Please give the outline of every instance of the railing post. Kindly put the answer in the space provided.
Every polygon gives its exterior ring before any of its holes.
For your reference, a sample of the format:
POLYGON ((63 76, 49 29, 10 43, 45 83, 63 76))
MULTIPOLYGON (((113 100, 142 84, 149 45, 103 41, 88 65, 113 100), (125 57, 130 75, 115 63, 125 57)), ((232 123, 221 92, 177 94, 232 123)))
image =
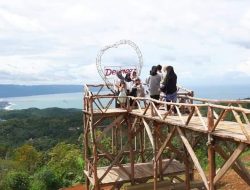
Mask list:
POLYGON ((210 106, 208 106, 207 117, 207 119, 208 131, 211 132, 214 130, 214 123, 213 108, 210 106))
POLYGON ((156 159, 157 151, 156 132, 156 126, 154 122, 152 133, 154 142, 153 152, 154 156, 153 161, 153 168, 154 184, 154 190, 157 190, 158 174, 158 161, 156 159))
POLYGON ((130 161, 131 165, 130 163, 131 178, 130 181, 131 179, 131 184, 133 185, 135 184, 134 173, 134 165, 135 157, 134 153, 133 138, 132 139, 133 135, 134 131, 133 131, 131 123, 131 118, 130 120, 129 116, 125 116, 127 117, 128 135, 129 144, 130 146, 129 145, 130 153, 130 161))
POLYGON ((214 145, 215 145, 214 139, 210 133, 213 132, 214 128, 214 123, 213 108, 210 106, 208 106, 207 118, 208 128, 208 143, 207 141, 208 149, 208 158, 209 176, 209 180, 208 184, 209 186, 209 190, 214 190, 216 189, 214 183, 214 178, 216 174, 216 170, 215 155, 215 149, 214 145))
POLYGON ((208 146, 208 159, 209 175, 209 180, 208 184, 209 186, 209 190, 214 190, 216 189, 214 183, 214 179, 216 174, 216 170, 215 155, 215 142, 210 135, 209 133, 208 146))

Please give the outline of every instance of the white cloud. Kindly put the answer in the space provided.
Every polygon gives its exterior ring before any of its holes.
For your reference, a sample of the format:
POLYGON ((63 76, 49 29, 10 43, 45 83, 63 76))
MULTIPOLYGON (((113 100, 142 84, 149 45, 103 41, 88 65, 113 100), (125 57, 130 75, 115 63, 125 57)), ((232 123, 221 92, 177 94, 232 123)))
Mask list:
POLYGON ((245 75, 250 77, 250 57, 249 59, 244 61, 238 65, 236 66, 235 71, 241 72, 245 74, 245 75))
POLYGON ((0 29, 6 32, 13 30, 12 31, 18 30, 16 31, 31 32, 42 31, 43 29, 39 24, 36 19, 34 19, 31 17, 27 17, 8 11, 1 9, 0 10, 0 22, 1 24, 0 29))
MULTIPOLYGON (((225 81, 228 73, 235 71, 244 73, 249 76, 249 61, 245 62, 241 60, 249 60, 250 48, 250 1, 244 0, 240 1, 216 0, 206 1, 186 0, 173 1, 169 0, 151 1, 153 0, 136 1, 130 0, 125 2, 113 0, 108 1, 48 0, 39 0, 35 1, 29 0, 14 0, 8 1, 0 0, 0 83, 71 83, 94 82, 101 82, 95 67, 95 61, 98 51, 104 46, 115 42, 121 39, 130 39, 138 44, 143 54, 144 61, 143 78, 147 76, 152 65, 162 64, 173 65, 178 75, 179 82, 204 83, 223 74, 225 81)), ((122 58, 121 62, 133 61, 135 56, 122 51, 117 55, 107 51, 104 61, 116 62, 122 58)))

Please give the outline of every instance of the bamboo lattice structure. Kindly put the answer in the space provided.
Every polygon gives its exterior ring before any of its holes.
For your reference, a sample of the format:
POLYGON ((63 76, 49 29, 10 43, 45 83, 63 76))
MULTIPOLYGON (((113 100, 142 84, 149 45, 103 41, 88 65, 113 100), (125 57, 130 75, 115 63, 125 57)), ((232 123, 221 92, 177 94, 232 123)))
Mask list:
POLYGON ((178 93, 178 99, 177 103, 159 101, 148 98, 130 97, 126 95, 127 103, 126 108, 115 108, 115 102, 119 99, 104 85, 85 85, 83 117, 84 123, 84 149, 86 185, 87 189, 100 189, 108 185, 113 185, 114 188, 119 189, 126 183, 126 189, 180 189, 203 188, 211 190, 216 189, 216 185, 231 167, 249 186, 250 184, 250 176, 249 172, 239 157, 244 150, 250 145, 250 109, 245 108, 245 104, 250 104, 250 100, 213 100, 194 98, 193 92, 182 88, 178 93), (207 143, 208 174, 206 174, 197 157, 196 148, 199 143, 204 138, 207 143), (218 155, 225 161, 221 168, 216 167, 215 156, 218 155), (194 180, 194 169, 198 172, 201 180, 194 180), (232 116, 229 121, 227 116, 232 116), (229 145, 234 143, 234 147, 229 145), (151 179, 151 183, 146 183, 151 179))

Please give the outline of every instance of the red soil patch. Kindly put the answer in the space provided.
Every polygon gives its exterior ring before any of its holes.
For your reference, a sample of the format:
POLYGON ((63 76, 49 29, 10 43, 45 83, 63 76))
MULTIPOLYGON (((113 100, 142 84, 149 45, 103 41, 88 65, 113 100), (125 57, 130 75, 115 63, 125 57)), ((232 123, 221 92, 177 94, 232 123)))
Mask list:
MULTIPOLYGON (((223 178, 219 180, 218 185, 215 187, 219 190, 250 190, 250 186, 242 179, 241 178, 233 169, 228 170, 230 171, 225 172, 227 173, 223 176, 223 178)), ((250 163, 250 155, 245 155, 239 159, 244 163, 242 164, 246 164, 245 166, 248 170, 250 173, 250 168, 246 165, 250 163)), ((199 176, 198 172, 195 172, 195 179, 197 179, 201 180, 200 176, 199 176)))
POLYGON ((249 184, 244 183, 246 182, 242 180, 237 173, 234 172, 234 170, 231 170, 227 172, 219 182, 217 189, 226 190, 250 190, 250 186, 247 185, 249 184))
MULTIPOLYGON (((71 187, 65 188, 60 189, 62 190, 86 190, 86 189, 85 185, 82 184, 78 184, 78 185, 71 187)), ((101 190, 111 190, 113 186, 105 186, 107 187, 102 187, 101 190)))
POLYGON ((78 185, 71 187, 65 188, 60 189, 62 190, 85 190, 85 186, 81 184, 78 184, 78 185))

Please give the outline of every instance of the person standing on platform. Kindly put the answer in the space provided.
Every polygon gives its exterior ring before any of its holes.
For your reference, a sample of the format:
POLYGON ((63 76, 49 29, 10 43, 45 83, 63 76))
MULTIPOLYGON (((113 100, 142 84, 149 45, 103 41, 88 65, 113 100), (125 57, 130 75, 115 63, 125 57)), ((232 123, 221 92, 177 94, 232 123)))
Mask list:
POLYGON ((161 77, 157 72, 157 66, 153 66, 150 72, 150 75, 147 81, 147 83, 149 87, 149 89, 150 97, 154 99, 159 100, 160 96, 160 85, 161 77))
POLYGON ((132 92, 133 90, 137 93, 134 93, 134 96, 137 97, 145 97, 145 91, 143 86, 139 77, 138 77, 133 81, 135 81, 133 86, 132 87, 132 92))
POLYGON ((161 81, 163 79, 162 66, 161 65, 157 65, 157 72, 161 77, 161 81))
POLYGON ((131 75, 131 80, 134 82, 137 77, 137 72, 135 71, 133 71, 131 75))
MULTIPOLYGON (((164 87, 164 80, 167 74, 167 66, 163 66, 162 71, 162 76, 160 84, 160 89, 161 89, 164 87)), ((160 100, 163 101, 165 100, 165 91, 163 91, 161 90, 160 95, 160 100)))
MULTIPOLYGON (((119 96, 120 90, 119 92, 119 88, 122 80, 123 81, 124 81, 124 77, 122 76, 122 72, 119 70, 117 73, 116 77, 114 79, 114 84, 115 96, 119 96)), ((120 105, 119 101, 116 100, 115 102, 115 106, 116 108, 120 107, 120 105)))
MULTIPOLYGON (((145 97, 145 91, 143 86, 139 77, 138 77, 134 79, 134 83, 131 90, 130 96, 137 97, 145 97)), ((130 99, 130 105, 133 105, 134 100, 132 99, 130 99)), ((135 107, 137 107, 136 104, 135 107)))
POLYGON ((131 90, 133 83, 133 82, 131 78, 131 73, 126 73, 124 80, 126 84, 127 92, 126 91, 127 95, 130 95, 131 90))
POLYGON ((127 92, 126 84, 123 80, 122 82, 121 80, 119 88, 119 93, 118 100, 120 104, 121 109, 122 108, 125 108, 126 102, 126 98, 127 100, 126 96, 127 96, 126 92, 127 92))
MULTIPOLYGON (((174 73, 174 68, 171 66, 169 66, 165 69, 167 70, 167 74, 164 80, 163 84, 165 87, 165 100, 168 102, 176 102, 177 100, 177 76, 175 72, 174 73)), ((171 106, 168 106, 168 111, 170 107, 171 106)), ((176 112, 176 110, 173 111, 176 112)))

